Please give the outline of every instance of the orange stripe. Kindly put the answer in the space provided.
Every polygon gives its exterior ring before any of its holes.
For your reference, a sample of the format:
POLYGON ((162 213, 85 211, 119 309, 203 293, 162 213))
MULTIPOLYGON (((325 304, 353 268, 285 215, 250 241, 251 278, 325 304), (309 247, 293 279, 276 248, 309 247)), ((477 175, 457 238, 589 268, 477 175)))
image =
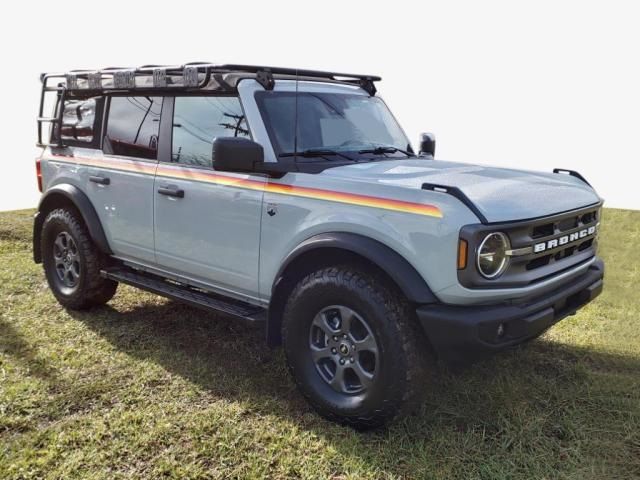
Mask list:
POLYGON ((212 172, 184 167, 155 164, 151 165, 146 162, 120 159, 96 159, 53 155, 55 160, 78 164, 82 163, 88 165, 132 172, 149 173, 168 178, 176 178, 211 183, 252 190, 265 191, 270 193, 316 199, 348 204, 423 215, 439 218, 443 217, 441 210, 435 205, 424 204, 351 193, 333 191, 309 187, 302 187, 268 181, 266 182, 220 174, 216 172, 212 172))

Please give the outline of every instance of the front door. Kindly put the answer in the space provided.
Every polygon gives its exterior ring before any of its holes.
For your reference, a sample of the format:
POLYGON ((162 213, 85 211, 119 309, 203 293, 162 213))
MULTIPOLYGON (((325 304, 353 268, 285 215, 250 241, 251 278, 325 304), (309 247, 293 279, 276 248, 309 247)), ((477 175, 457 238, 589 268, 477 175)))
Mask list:
POLYGON ((218 172, 212 168, 212 145, 214 138, 222 136, 250 136, 238 96, 179 96, 165 99, 163 119, 172 118, 166 125, 172 128, 163 130, 171 139, 167 148, 162 150, 155 181, 154 205, 156 262, 160 268, 211 286, 216 290, 243 298, 257 299, 260 229, 264 176, 218 172))

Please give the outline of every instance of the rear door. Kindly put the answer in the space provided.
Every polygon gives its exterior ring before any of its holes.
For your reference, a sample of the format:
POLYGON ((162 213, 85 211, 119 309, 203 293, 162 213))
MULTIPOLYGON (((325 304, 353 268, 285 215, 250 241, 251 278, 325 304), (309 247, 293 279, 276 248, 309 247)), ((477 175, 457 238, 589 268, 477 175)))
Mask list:
POLYGON ((136 96, 114 96, 107 99, 104 131, 101 156, 90 160, 89 165, 86 191, 96 209, 101 221, 111 248, 118 257, 143 262, 154 262, 153 219, 154 177, 157 165, 158 137, 159 133, 162 103, 162 97, 136 96))
POLYGON ((161 157, 155 181, 155 247, 157 263, 161 268, 209 285, 218 291, 246 299, 257 299, 260 227, 264 177, 259 175, 216 172, 212 165, 212 144, 215 137, 226 136, 251 137, 238 96, 197 96, 167 98, 164 105, 166 118, 173 118, 173 122, 162 132, 171 136, 170 148, 161 157))

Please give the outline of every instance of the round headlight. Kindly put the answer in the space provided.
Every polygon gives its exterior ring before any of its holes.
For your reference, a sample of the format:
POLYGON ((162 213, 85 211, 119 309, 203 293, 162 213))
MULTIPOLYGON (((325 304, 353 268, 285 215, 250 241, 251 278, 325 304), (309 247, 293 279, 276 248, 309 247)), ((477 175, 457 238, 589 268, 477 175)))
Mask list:
POLYGON ((500 232, 495 232, 487 235, 479 246, 477 253, 477 267, 480 273, 486 278, 490 279, 495 278, 502 274, 507 267, 508 259, 506 252, 510 248, 510 244, 506 235, 500 232))

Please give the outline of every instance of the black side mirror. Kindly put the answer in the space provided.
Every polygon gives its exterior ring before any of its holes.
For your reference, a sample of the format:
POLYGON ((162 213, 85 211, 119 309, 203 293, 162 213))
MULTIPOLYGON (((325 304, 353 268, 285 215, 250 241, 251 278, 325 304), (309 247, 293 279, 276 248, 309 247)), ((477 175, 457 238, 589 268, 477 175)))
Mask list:
POLYGON ((241 172, 253 172, 258 170, 263 163, 264 159, 264 152, 261 145, 248 139, 239 137, 219 137, 214 140, 212 148, 213 168, 220 171, 241 172))
POLYGON ((419 151, 419 155, 423 156, 422 155, 434 157, 435 153, 435 146, 436 144, 435 135, 431 133, 421 133, 419 143, 420 146, 419 151))

